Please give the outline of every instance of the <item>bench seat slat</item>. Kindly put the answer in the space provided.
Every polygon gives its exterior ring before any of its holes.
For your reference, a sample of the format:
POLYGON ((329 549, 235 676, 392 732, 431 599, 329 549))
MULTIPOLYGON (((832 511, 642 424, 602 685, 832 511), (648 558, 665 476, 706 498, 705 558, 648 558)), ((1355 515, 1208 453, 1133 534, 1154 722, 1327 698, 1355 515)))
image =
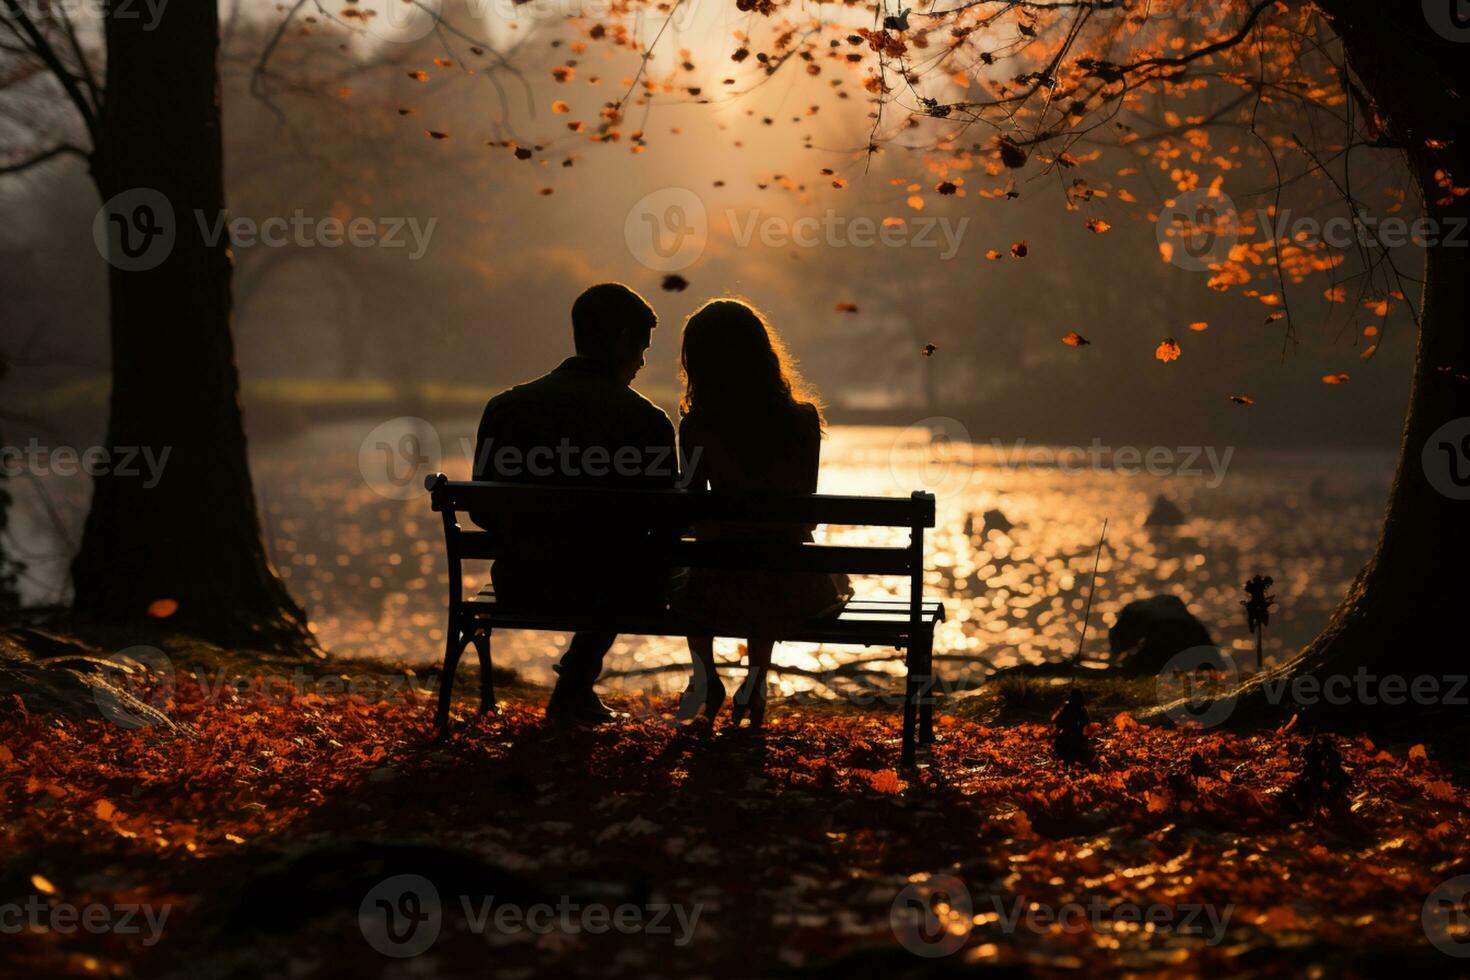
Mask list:
MULTIPOLYGON (((493 628, 567 631, 599 629, 634 635, 675 636, 709 634, 712 628, 691 621, 677 613, 669 610, 644 613, 629 611, 579 613, 575 608, 547 611, 508 611, 499 606, 492 586, 487 585, 465 601, 465 611, 493 628)), ((911 629, 910 610, 908 600, 854 600, 837 616, 811 620, 801 624, 781 639, 790 641, 856 643, 864 645, 888 644, 906 639, 911 629)), ((942 601, 925 600, 922 605, 921 628, 928 630, 945 618, 942 601)), ((713 630, 719 635, 743 636, 749 630, 733 625, 728 633, 713 630)))
POLYGON ((906 575, 911 570, 911 553, 904 547, 847 546, 809 543, 679 539, 661 542, 643 539, 612 541, 548 536, 536 541, 499 541, 490 532, 460 532, 458 543, 460 557, 483 560, 510 559, 584 568, 603 566, 614 572, 627 569, 633 553, 638 561, 667 568, 708 567, 762 571, 846 572, 851 574, 906 575))

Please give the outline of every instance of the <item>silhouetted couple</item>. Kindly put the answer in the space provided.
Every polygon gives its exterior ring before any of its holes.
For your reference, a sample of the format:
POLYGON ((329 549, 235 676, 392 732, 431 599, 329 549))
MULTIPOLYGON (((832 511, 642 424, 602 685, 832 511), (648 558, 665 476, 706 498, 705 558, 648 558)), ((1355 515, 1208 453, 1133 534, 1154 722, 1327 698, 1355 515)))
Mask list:
MULTIPOLYGON (((571 308, 575 354, 542 378, 509 389, 489 401, 479 426, 474 479, 579 487, 662 488, 751 493, 813 493, 816 489, 823 421, 818 402, 796 372, 778 337, 760 313, 737 299, 713 299, 691 315, 684 327, 680 359, 683 382, 678 437, 666 414, 630 386, 644 363, 658 317, 645 300, 626 285, 606 282, 584 291, 571 308)), ((735 525, 684 527, 554 526, 530 528, 496 520, 494 514, 473 514, 474 521, 534 557, 498 560, 491 571, 498 601, 508 608, 634 612, 675 608, 692 627, 689 643, 694 676, 680 707, 685 718, 700 711, 713 722, 727 696, 713 664, 714 629, 738 624, 746 635, 750 671, 735 698, 733 717, 759 727, 764 715, 766 670, 784 625, 838 611, 851 593, 846 577, 804 572, 756 572, 695 568, 676 574, 638 562, 654 535, 692 534, 701 540, 738 538, 791 543, 811 540, 811 526, 735 525)), ((547 716, 569 721, 600 722, 614 717, 593 690, 615 632, 579 631, 561 660, 547 716)))

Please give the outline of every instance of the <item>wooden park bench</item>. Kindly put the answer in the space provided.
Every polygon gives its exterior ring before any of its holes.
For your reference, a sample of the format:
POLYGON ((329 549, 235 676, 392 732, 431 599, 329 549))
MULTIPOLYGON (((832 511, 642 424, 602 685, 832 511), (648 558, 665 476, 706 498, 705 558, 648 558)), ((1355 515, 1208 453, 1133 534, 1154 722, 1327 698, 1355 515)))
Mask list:
POLYGON ((436 724, 446 731, 456 666, 467 644, 474 643, 480 660, 480 712, 495 710, 489 637, 495 628, 564 631, 595 630, 638 635, 683 636, 711 633, 669 609, 613 611, 588 608, 571 588, 557 612, 503 609, 489 584, 469 598, 462 594, 462 564, 465 560, 526 559, 582 565, 604 563, 612 576, 629 563, 628 541, 608 542, 601 556, 597 540, 575 541, 550 535, 533 545, 504 541, 486 531, 463 529, 460 514, 493 514, 523 527, 592 526, 650 530, 649 540, 637 542, 636 560, 670 569, 700 567, 765 571, 841 572, 853 575, 904 575, 909 581, 910 599, 852 599, 838 615, 810 620, 780 636, 780 640, 892 647, 906 651, 906 683, 902 728, 902 762, 913 764, 916 745, 933 742, 933 630, 943 618, 942 602, 923 599, 924 532, 935 525, 934 495, 917 491, 908 498, 823 495, 759 496, 673 490, 584 489, 451 480, 437 472, 426 479, 434 510, 442 515, 449 568, 448 626, 436 724), (906 527, 911 532, 907 544, 886 547, 720 540, 708 541, 657 535, 656 529, 709 523, 906 527))

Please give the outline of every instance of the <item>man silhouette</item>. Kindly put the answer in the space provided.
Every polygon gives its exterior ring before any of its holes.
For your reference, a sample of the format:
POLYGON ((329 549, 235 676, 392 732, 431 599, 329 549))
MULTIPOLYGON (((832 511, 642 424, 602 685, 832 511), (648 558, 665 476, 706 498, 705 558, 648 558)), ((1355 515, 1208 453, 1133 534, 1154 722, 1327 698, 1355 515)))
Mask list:
MULTIPOLYGON (((585 290, 571 307, 575 355, 541 378, 509 389, 489 400, 478 428, 474 479, 577 487, 667 488, 676 484, 675 429, 664 412, 629 386, 643 365, 657 316, 637 292, 621 283, 602 283, 585 290)), ((498 601, 510 608, 545 608, 568 602, 608 610, 641 606, 656 607, 664 601, 666 577, 661 569, 638 567, 636 556, 648 532, 603 526, 518 527, 491 514, 471 514, 476 523, 508 542, 525 542, 532 554, 552 539, 603 554, 604 561, 580 563, 498 559, 491 570, 498 601), (608 553, 620 556, 616 564, 605 561, 608 553)), ((547 709, 548 718, 598 723, 614 717, 592 689, 616 633, 599 631, 577 631, 557 668, 558 679, 547 709)))

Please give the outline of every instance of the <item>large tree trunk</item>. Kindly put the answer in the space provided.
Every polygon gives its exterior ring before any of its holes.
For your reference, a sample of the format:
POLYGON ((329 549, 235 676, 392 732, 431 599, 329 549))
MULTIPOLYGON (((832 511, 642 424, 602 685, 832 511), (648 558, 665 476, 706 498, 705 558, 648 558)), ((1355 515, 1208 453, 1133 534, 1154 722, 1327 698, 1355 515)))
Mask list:
MULTIPOLYGON (((1440 235, 1458 231, 1457 241, 1427 248, 1422 295, 1414 296, 1413 279, 1421 270, 1406 268, 1405 297, 1420 310, 1415 370, 1394 481, 1378 548, 1319 638, 1265 682, 1286 674, 1396 676, 1404 677, 1465 675, 1465 605, 1470 596, 1470 488, 1455 487, 1470 471, 1470 405, 1470 228, 1470 196, 1456 197, 1439 185, 1445 173, 1460 187, 1470 185, 1470 44, 1456 43, 1432 30, 1417 4, 1395 5, 1376 0, 1319 0, 1345 46, 1349 65, 1372 104, 1386 140, 1404 146, 1411 174, 1440 235)), ((1245 702, 1258 710, 1289 714, 1307 707, 1266 693, 1270 684, 1257 684, 1248 691, 1245 702)), ((1387 705, 1360 703, 1355 697, 1346 705, 1316 700, 1307 714, 1382 712, 1387 705)), ((1398 323, 1405 323, 1405 305, 1396 304, 1398 323)), ((1397 327, 1389 327, 1383 342, 1392 343, 1397 327)), ((1452 685, 1440 683, 1439 694, 1447 693, 1452 685)), ((1410 697, 1407 708, 1424 710, 1410 697)))
POLYGON ((135 258, 114 248, 110 273, 112 375, 108 447, 151 447, 156 456, 169 452, 156 486, 147 486, 149 476, 112 473, 98 476, 79 554, 73 565, 76 611, 83 616, 111 621, 139 619, 156 599, 178 602, 173 625, 221 641, 277 645, 310 643, 303 615, 271 568, 264 554, 247 460, 231 328, 231 262, 226 235, 209 242, 199 223, 213 230, 225 209, 217 53, 218 13, 214 2, 173 3, 154 25, 136 16, 106 16, 106 100, 91 168, 103 201, 126 195, 106 218, 132 227, 109 229, 143 253, 135 258), (172 227, 172 246, 146 229, 172 227))

